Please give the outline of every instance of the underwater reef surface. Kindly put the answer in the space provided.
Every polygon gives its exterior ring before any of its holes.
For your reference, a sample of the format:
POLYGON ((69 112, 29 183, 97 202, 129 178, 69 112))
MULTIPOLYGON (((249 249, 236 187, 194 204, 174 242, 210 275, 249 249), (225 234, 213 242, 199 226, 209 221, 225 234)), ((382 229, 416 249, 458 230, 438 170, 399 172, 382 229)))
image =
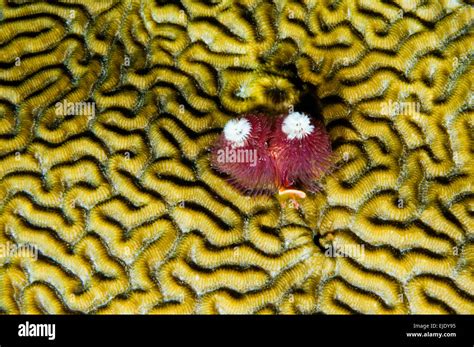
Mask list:
POLYGON ((474 9, 471 1, 436 0, 350 1, 161 1, 0 1, 0 270, 0 311, 4 313, 338 313, 474 313, 474 154, 473 39, 474 9), (258 109, 275 115, 302 103, 308 112, 319 113, 330 135, 335 156, 335 169, 320 182, 321 191, 300 201, 300 209, 281 205, 275 197, 244 197, 209 166, 209 150, 229 119, 258 109), (316 102, 301 102, 309 94, 316 102))

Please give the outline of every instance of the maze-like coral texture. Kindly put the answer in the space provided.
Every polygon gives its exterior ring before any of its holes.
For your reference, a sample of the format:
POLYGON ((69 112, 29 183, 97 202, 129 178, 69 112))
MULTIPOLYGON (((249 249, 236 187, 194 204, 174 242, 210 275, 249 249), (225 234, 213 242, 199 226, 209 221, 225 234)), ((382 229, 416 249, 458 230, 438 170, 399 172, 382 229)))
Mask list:
POLYGON ((194 1, 128 0, 46 1, 0 0, 0 251, 0 311, 6 313, 395 313, 474 313, 474 290, 473 39, 474 9, 470 1, 448 0, 331 1, 327 0, 276 1, 248 0, 194 1), (282 207, 275 198, 243 196, 210 168, 208 150, 228 119, 257 108, 276 113, 286 111, 308 94, 316 96, 337 160, 334 171, 322 180, 320 192, 301 201, 301 208, 282 207))

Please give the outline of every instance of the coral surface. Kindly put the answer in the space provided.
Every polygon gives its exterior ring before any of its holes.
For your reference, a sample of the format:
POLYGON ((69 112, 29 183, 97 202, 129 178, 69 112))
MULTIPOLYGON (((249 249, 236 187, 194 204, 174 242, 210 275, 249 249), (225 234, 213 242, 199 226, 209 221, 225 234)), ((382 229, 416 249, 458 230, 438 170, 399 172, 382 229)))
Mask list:
POLYGON ((179 1, 123 0, 40 1, 0 0, 0 252, 0 311, 6 313, 378 313, 474 313, 474 154, 473 39, 474 9, 470 1, 452 0, 333 0, 270 1, 252 0, 179 1), (319 105, 314 104, 330 136, 337 163, 334 170, 320 182, 320 191, 301 201, 300 208, 282 207, 276 198, 243 196, 209 165, 209 149, 229 119, 256 110, 278 113, 298 106, 307 95, 313 95, 319 105))

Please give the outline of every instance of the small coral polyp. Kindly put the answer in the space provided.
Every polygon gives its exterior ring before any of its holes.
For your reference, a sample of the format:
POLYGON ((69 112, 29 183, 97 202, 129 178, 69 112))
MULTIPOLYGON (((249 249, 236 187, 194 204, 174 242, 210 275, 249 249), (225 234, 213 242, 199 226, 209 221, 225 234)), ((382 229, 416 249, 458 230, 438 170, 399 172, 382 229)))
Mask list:
POLYGON ((296 189, 301 188, 310 192, 316 192, 318 188, 317 181, 330 169, 332 153, 329 137, 323 125, 310 117, 306 114, 298 112, 292 112, 275 118, 262 114, 248 114, 236 119, 230 120, 225 126, 223 132, 216 142, 211 151, 211 164, 216 170, 229 176, 229 182, 248 195, 266 194, 270 195, 278 193, 282 196, 289 195, 293 197, 304 197, 305 193, 296 189), (286 192, 298 192, 298 194, 286 194, 286 192))

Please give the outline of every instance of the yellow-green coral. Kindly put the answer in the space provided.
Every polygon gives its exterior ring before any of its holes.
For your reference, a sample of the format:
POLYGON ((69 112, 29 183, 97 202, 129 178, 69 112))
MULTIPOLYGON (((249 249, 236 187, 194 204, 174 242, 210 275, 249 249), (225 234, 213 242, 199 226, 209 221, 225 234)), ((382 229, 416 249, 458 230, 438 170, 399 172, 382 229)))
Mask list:
POLYGON ((474 313, 473 183, 473 36, 474 10, 470 4, 456 1, 300 1, 225 0, 211 2, 184 0, 179 3, 140 0, 65 1, 62 6, 46 2, 0 1, 0 245, 3 252, 13 245, 34 247, 27 253, 6 252, 0 259, 0 311, 8 313, 290 313, 474 313), (321 99, 321 111, 338 159, 336 169, 321 182, 323 191, 302 201, 300 211, 281 207, 275 198, 242 196, 209 168, 208 150, 226 121, 238 114, 260 109, 280 114, 299 102, 306 93, 321 99), (58 115, 54 104, 64 102, 94 102, 96 115, 58 115), (329 258, 320 244, 344 250, 362 246, 363 252, 329 258))

